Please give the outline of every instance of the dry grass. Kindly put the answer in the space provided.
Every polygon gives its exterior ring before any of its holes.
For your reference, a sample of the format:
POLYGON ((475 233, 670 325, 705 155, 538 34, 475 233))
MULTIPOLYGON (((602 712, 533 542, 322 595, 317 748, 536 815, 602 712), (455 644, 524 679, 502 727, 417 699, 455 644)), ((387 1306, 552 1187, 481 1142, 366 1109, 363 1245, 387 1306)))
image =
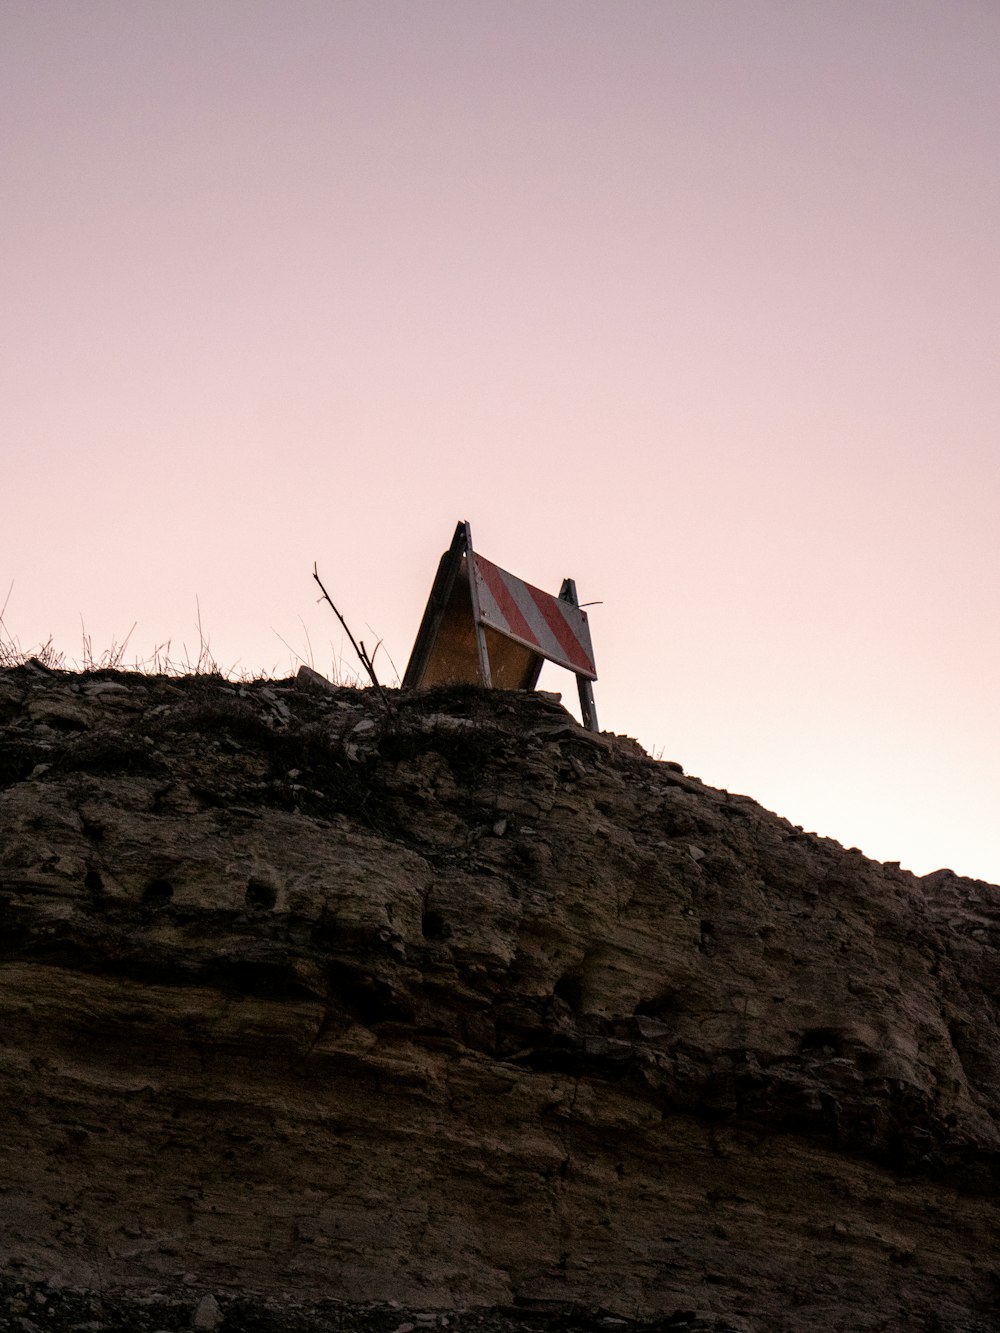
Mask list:
MULTIPOLYGON (((211 676, 238 683, 279 678, 281 674, 293 674, 300 663, 316 669, 311 643, 305 656, 298 652, 285 640, 281 639, 289 654, 289 671, 282 673, 277 663, 271 670, 248 670, 235 663, 229 666, 220 664, 199 627, 199 639, 196 649, 181 643, 179 652, 170 639, 156 646, 148 656, 129 655, 129 644, 135 625, 121 641, 113 640, 110 646, 99 652, 94 651, 90 635, 82 631, 80 656, 72 657, 58 647, 51 635, 44 641, 26 646, 10 630, 0 613, 0 670, 14 669, 33 663, 47 670, 80 673, 111 671, 170 677, 211 676)), ((332 668, 325 674, 333 685, 348 688, 361 688, 367 684, 358 673, 348 669, 330 644, 332 668)))
POLYGON ((111 646, 98 653, 93 651, 90 635, 83 634, 81 657, 74 659, 56 647, 52 636, 43 642, 25 648, 0 617, 0 669, 12 669, 32 663, 51 671, 84 672, 115 671, 129 671, 149 675, 185 676, 192 675, 211 675, 237 678, 240 673, 222 670, 205 642, 200 644, 197 655, 192 656, 185 644, 181 655, 174 655, 170 640, 156 647, 148 657, 128 659, 128 644, 132 630, 121 642, 113 641, 111 646))
MULTIPOLYGON (((0 609, 0 670, 22 667, 31 663, 50 671, 81 673, 108 671, 131 672, 152 676, 215 676, 242 682, 266 677, 268 673, 241 671, 236 663, 227 669, 220 665, 211 650, 209 639, 203 628, 199 604, 196 597, 196 625, 198 640, 196 652, 183 643, 178 654, 170 639, 156 646, 147 657, 129 657, 129 644, 138 622, 134 622, 122 641, 113 639, 111 645, 98 653, 94 651, 91 637, 81 617, 81 654, 76 659, 57 647, 51 635, 44 641, 26 647, 9 627, 5 617, 13 586, 12 584, 0 609)), ((304 660, 289 647, 293 657, 304 660)), ((310 665, 313 650, 309 644, 310 665)))
MULTIPOLYGON (((56 646, 53 636, 26 647, 10 629, 5 618, 13 587, 12 582, 0 610, 0 670, 17 668, 34 663, 48 670, 81 673, 108 671, 130 672, 152 676, 213 676, 240 683, 276 678, 279 674, 277 665, 270 671, 241 668, 238 660, 227 668, 220 664, 211 649, 209 638, 203 627, 199 601, 196 596, 196 627, 198 639, 196 650, 182 642, 179 653, 170 639, 155 646, 147 657, 129 657, 129 644, 138 622, 134 622, 122 641, 113 639, 110 646, 96 654, 81 615, 81 654, 75 658, 56 646)), ((330 642, 331 668, 327 675, 332 684, 346 688, 362 688, 364 683, 360 675, 345 665, 344 656, 330 642)), ((291 675, 301 663, 317 671, 312 643, 306 625, 299 617, 307 649, 303 655, 276 631, 271 630, 288 651, 291 675)), ((394 685, 398 685, 398 672, 389 656, 396 678, 394 685)), ((376 656, 382 644, 380 639, 371 658, 376 656)))
POLYGON ((81 655, 75 659, 57 647, 51 635, 44 641, 26 647, 10 629, 4 617, 6 601, 0 611, 0 669, 12 669, 32 663, 51 671, 82 672, 119 671, 155 676, 177 676, 204 675, 243 680, 250 678, 250 673, 239 672, 235 666, 227 670, 220 666, 203 631, 199 609, 197 620, 198 640, 197 651, 193 652, 183 643, 179 655, 169 640, 156 646, 148 657, 129 657, 129 644, 137 621, 121 641, 113 640, 109 647, 95 653, 91 639, 81 619, 81 655))

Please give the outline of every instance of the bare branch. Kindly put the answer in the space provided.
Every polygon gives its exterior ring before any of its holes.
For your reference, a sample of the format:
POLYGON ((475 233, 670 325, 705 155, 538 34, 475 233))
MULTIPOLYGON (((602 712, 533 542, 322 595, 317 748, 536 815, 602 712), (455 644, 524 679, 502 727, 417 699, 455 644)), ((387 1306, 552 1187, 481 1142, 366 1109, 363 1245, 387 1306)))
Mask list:
POLYGON ((388 714, 392 715, 394 710, 383 688, 379 682, 375 673, 373 662, 365 650, 363 642, 359 644, 355 639, 345 619, 330 597, 318 574, 317 566, 314 561, 313 576, 321 591, 322 597, 331 607, 340 622, 379 696, 388 714))

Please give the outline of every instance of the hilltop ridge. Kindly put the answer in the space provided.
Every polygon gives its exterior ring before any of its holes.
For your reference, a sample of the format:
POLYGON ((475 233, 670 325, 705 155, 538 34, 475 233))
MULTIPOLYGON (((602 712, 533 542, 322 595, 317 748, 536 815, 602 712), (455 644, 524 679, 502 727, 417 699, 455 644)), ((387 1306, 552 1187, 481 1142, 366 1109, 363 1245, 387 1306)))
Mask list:
POLYGON ((53 672, 31 664, 0 673, 0 1104, 3 1117, 2 1276, 12 1318, 57 1330, 38 1310, 59 1291, 112 1292, 136 1301, 186 1285, 192 1306, 211 1293, 222 1329, 250 1328, 239 1294, 254 1291, 261 1311, 291 1292, 308 1327, 338 1327, 324 1301, 385 1310, 385 1333, 417 1317, 461 1329, 503 1307, 511 1320, 554 1320, 575 1309, 682 1330, 926 1330, 979 1333, 998 1327, 1000 1282, 995 1206, 1000 1143, 1000 1036, 997 1007, 1000 889, 942 871, 920 878, 792 826, 747 797, 713 789, 623 737, 585 732, 551 696, 463 689, 391 693, 391 717, 374 692, 285 682, 53 672))

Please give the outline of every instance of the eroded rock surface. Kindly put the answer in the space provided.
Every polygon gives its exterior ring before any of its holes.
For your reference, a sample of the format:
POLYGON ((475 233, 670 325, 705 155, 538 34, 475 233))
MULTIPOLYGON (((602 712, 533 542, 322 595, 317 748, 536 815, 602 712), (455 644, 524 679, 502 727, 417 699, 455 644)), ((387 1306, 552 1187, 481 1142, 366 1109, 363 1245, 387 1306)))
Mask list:
MULTIPOLYGON (((226 1316, 240 1290, 304 1302, 401 1303, 439 1320, 447 1310, 604 1311, 602 1317, 745 1331, 919 1329, 972 1333, 1000 1327, 1000 1257, 995 1236, 1000 1066, 997 1014, 1000 890, 943 872, 919 879, 793 827, 747 798, 709 788, 623 739, 586 733, 545 697, 464 691, 396 696, 392 719, 369 692, 99 673, 77 676, 27 667, 0 674, 0 1245, 7 1284, 53 1281, 72 1290, 154 1292, 188 1280, 226 1316)), ((16 1316, 53 1329, 36 1309, 16 1316)))

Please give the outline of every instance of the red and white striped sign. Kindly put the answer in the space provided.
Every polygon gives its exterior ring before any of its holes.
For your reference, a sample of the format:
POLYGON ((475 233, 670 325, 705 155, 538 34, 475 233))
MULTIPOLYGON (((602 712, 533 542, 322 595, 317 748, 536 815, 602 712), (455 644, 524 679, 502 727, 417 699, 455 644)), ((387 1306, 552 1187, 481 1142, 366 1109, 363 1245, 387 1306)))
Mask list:
POLYGON ((471 561, 475 579, 480 623, 534 650, 547 659, 591 680, 597 678, 586 612, 571 603, 545 592, 515 577, 475 552, 471 561))

